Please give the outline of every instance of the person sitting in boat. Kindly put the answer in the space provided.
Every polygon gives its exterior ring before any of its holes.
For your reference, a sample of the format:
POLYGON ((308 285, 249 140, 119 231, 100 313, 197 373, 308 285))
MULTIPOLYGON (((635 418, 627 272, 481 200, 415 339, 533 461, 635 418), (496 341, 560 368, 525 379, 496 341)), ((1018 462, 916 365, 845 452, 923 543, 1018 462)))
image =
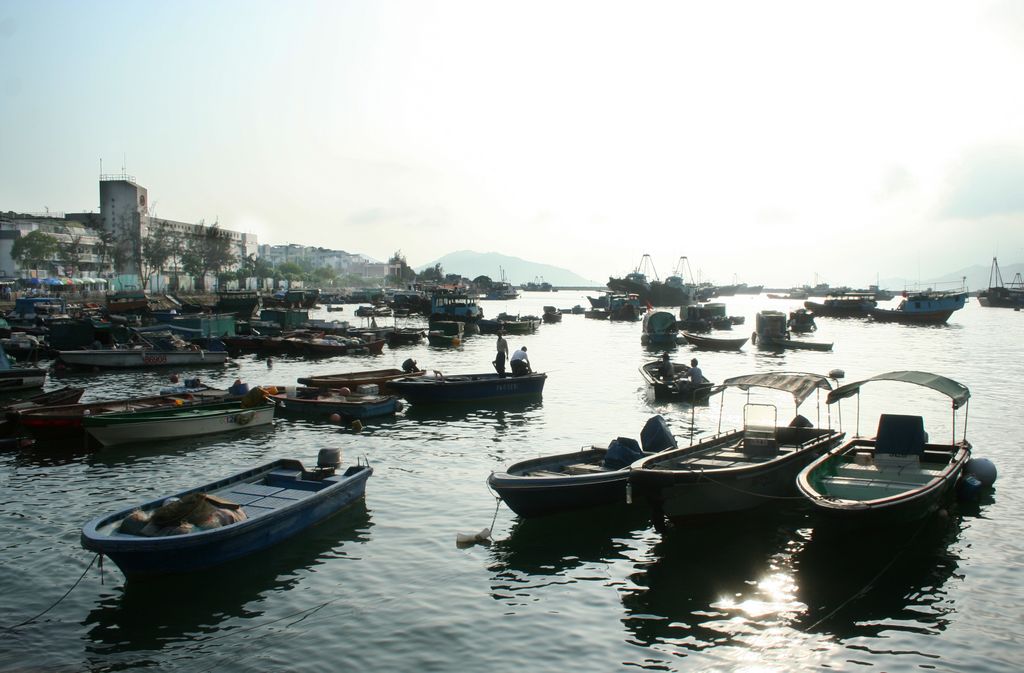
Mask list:
POLYGON ((658 374, 664 382, 669 383, 673 381, 675 377, 675 369, 673 364, 670 359, 670 355, 667 352, 663 354, 661 363, 659 365, 658 374))
POLYGON ((526 345, 514 352, 510 360, 512 376, 520 376, 532 373, 532 369, 528 358, 526 345))
POLYGON ((691 365, 688 371, 689 380, 696 384, 707 382, 703 376, 702 371, 698 365, 698 360, 695 358, 691 360, 691 365))
POLYGON ((407 358, 402 364, 402 368, 403 372, 407 373, 411 373, 421 371, 418 367, 417 361, 411 358, 407 358))

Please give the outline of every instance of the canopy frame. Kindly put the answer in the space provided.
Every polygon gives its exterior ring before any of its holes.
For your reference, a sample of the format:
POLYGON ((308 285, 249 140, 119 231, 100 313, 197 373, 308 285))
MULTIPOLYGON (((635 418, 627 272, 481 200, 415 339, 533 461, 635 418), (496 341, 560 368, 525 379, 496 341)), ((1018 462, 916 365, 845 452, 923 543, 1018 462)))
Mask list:
POLYGON ((877 381, 901 382, 925 387, 950 397, 952 409, 952 443, 956 444, 956 412, 961 406, 965 407, 965 413, 963 432, 964 439, 966 443, 967 420, 969 413, 970 391, 965 385, 943 376, 922 371, 908 370, 901 370, 881 374, 859 381, 846 384, 829 392, 826 405, 830 405, 857 394, 857 421, 856 430, 859 437, 860 407, 860 389, 867 383, 877 381))

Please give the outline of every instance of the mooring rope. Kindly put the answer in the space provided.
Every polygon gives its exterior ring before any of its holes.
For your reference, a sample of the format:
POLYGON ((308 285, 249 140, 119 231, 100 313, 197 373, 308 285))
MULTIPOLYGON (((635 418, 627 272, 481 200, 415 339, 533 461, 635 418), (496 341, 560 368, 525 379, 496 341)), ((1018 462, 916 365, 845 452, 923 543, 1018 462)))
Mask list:
POLYGON ((910 548, 911 543, 917 536, 927 523, 927 519, 925 519, 892 558, 866 584, 832 610, 808 627, 800 630, 805 633, 812 631, 821 624, 828 620, 845 607, 856 599, 866 594, 889 568, 898 560, 906 550, 910 548))
POLYGON ((807 499, 803 495, 791 496, 778 496, 748 491, 718 480, 709 477, 707 472, 703 468, 699 469, 690 468, 683 466, 686 471, 698 474, 704 479, 715 484, 746 495, 764 498, 774 500, 803 500, 807 499))
POLYGON ((48 612, 62 602, 82 580, 95 562, 101 555, 96 554, 77 580, 72 585, 60 598, 44 610, 36 615, 15 625, 0 627, 8 632, 31 623, 48 612))

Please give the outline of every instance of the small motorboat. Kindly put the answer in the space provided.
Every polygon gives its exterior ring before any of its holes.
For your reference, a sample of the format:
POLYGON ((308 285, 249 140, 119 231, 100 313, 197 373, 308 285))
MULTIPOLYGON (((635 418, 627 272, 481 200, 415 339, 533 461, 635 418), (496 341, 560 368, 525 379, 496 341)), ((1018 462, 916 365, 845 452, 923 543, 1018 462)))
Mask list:
POLYGON ((922 416, 886 414, 880 416, 875 439, 857 437, 809 464, 798 475, 797 486, 818 512, 842 523, 856 526, 894 524, 916 521, 940 509, 952 494, 970 456, 972 447, 966 438, 966 410, 963 424, 965 436, 958 441, 955 436, 956 411, 968 402, 971 393, 964 385, 947 378, 921 371, 895 371, 845 385, 830 392, 827 402, 831 404, 859 393, 862 386, 873 381, 901 382, 925 387, 947 396, 952 400, 954 435, 948 443, 930 442, 926 436, 922 416))
POLYGON ((706 400, 712 392, 713 384, 708 381, 695 382, 687 378, 691 367, 680 363, 672 363, 674 372, 670 380, 661 374, 662 360, 657 360, 640 366, 640 372, 643 377, 653 388, 656 399, 672 399, 687 402, 698 402, 706 400))
POLYGON ((492 472, 487 481, 489 487, 495 491, 509 507, 521 517, 533 517, 589 507, 620 503, 626 505, 626 484, 628 480, 628 466, 637 458, 677 446, 676 442, 663 417, 654 415, 644 426, 639 444, 629 438, 616 438, 605 448, 594 446, 573 452, 535 458, 515 463, 502 472, 492 472))
MULTIPOLYGON (((829 428, 815 428, 804 416, 796 415, 788 425, 778 426, 775 404, 747 402, 743 408, 743 427, 721 432, 692 445, 666 451, 640 459, 630 467, 629 478, 633 498, 646 501, 651 505, 658 527, 665 517, 677 523, 697 518, 751 509, 787 497, 800 497, 796 491, 796 475, 814 459, 840 442, 845 434, 829 428)), ((833 390, 827 377, 814 374, 773 372, 735 377, 726 380, 715 392, 736 388, 745 391, 756 387, 791 393, 797 413, 804 400, 817 390, 833 390)))
POLYGON ((341 391, 314 387, 301 387, 291 391, 271 395, 270 399, 274 400, 279 412, 286 415, 302 416, 308 418, 326 419, 336 414, 344 421, 394 415, 401 407, 401 402, 394 396, 351 394, 345 394, 341 391))
POLYGON ((723 338, 709 337, 688 332, 682 332, 683 339, 695 348, 701 350, 728 351, 739 351, 742 347, 748 341, 748 337, 736 338, 723 338))
POLYGON ((361 385, 376 385, 382 390, 386 389, 388 383, 398 379, 415 377, 425 375, 425 371, 407 371, 397 368, 384 368, 386 369, 355 371, 351 372, 298 378, 298 384, 311 387, 336 389, 347 388, 356 392, 361 385))
POLYGON ((755 323, 755 329, 750 338, 752 344, 763 350, 803 350, 830 351, 834 345, 830 342, 812 342, 793 338, 787 326, 788 320, 787 315, 779 311, 771 310, 766 310, 757 313, 755 323))
POLYGON ((389 383, 389 389, 414 404, 461 403, 465 402, 482 403, 528 397, 541 397, 547 376, 543 373, 532 373, 519 376, 501 376, 496 373, 481 373, 479 374, 449 375, 437 376, 436 374, 396 380, 389 383))
POLYGON ((82 425, 89 434, 104 446, 110 446, 135 442, 185 438, 257 427, 272 424, 276 404, 264 401, 249 407, 248 400, 232 401, 204 405, 180 406, 150 410, 102 414, 97 416, 87 416, 82 419, 82 425))
POLYGON ((322 450, 316 468, 307 471, 298 460, 281 459, 187 490, 101 516, 85 524, 80 535, 83 548, 108 556, 127 577, 179 573, 201 570, 236 560, 285 540, 324 520, 364 497, 366 484, 374 469, 367 464, 356 464, 339 473, 340 450, 322 450))
POLYGON ((119 413, 153 409, 200 405, 224 401, 228 398, 229 392, 202 386, 184 387, 179 391, 155 395, 77 403, 67 402, 61 404, 18 408, 8 411, 9 420, 27 430, 34 436, 41 439, 68 439, 84 436, 83 419, 110 413, 119 413))

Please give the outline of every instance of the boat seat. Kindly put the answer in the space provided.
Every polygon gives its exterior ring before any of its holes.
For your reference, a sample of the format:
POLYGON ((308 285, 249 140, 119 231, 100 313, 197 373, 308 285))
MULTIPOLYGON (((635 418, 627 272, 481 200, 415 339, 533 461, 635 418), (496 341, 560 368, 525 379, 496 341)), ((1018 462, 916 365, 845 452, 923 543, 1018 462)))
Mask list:
POLYGON ((772 456, 777 454, 779 446, 776 436, 774 427, 764 426, 748 426, 744 428, 744 438, 741 447, 743 453, 752 456, 772 456))
POLYGON ((913 415, 882 414, 879 419, 879 423, 875 441, 875 451, 876 459, 881 454, 907 454, 920 455, 924 450, 926 439, 922 417, 913 415))
POLYGON ((574 475, 591 474, 605 472, 610 470, 599 465, 584 463, 565 466, 564 473, 570 475, 574 475))

